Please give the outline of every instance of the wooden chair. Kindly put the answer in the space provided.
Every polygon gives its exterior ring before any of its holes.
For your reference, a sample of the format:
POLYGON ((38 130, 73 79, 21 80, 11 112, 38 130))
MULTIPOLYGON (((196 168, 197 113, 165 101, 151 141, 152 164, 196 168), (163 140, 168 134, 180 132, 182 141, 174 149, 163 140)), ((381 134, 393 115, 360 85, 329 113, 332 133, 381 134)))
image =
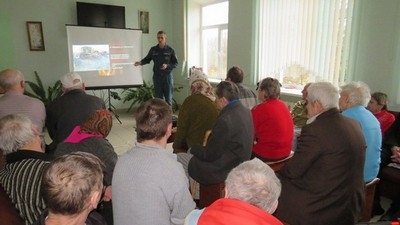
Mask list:
POLYGON ((370 221, 371 217, 371 215, 374 199, 375 192, 376 186, 379 183, 380 179, 378 178, 376 178, 374 179, 365 185, 365 203, 362 212, 359 222, 366 222, 370 221))
POLYGON ((6 192, 2 186, 0 184, 0 215, 1 225, 23 225, 25 224, 23 220, 20 216, 17 210, 6 192))
POLYGON ((224 190, 225 186, 225 184, 226 183, 223 182, 219 183, 211 185, 204 185, 200 184, 200 192, 199 207, 202 208, 206 207, 210 205, 215 201, 220 198, 223 198, 225 194, 224 190))
POLYGON ((270 166, 275 172, 277 172, 292 158, 294 154, 294 151, 291 151, 288 157, 285 158, 277 161, 270 162, 266 162, 266 164, 270 166))

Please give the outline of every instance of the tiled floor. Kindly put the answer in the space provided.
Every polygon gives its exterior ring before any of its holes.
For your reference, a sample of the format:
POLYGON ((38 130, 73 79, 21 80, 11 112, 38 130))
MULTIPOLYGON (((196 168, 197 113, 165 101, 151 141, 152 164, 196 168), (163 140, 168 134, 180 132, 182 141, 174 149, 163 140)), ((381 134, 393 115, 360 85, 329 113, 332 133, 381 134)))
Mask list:
POLYGON ((116 119, 116 116, 113 117, 113 126, 109 135, 107 138, 113 146, 117 154, 120 155, 129 150, 133 146, 136 141, 135 123, 133 109, 129 112, 126 110, 119 110, 115 111, 115 115, 117 115, 121 123, 116 119))
MULTIPOLYGON (((115 152, 119 155, 121 155, 127 151, 133 146, 136 141, 135 123, 133 109, 129 112, 125 109, 121 110, 115 110, 113 115, 113 126, 110 133, 107 138, 114 148, 115 152), (117 120, 120 119, 121 123, 117 120)), ((51 139, 49 137, 47 133, 45 133, 45 137, 46 143, 51 143, 51 139)), ((167 144, 167 148, 172 151, 172 144, 167 144)))
MULTIPOLYGON (((381 199, 381 205, 383 209, 384 207, 385 211, 388 209, 389 209, 391 202, 391 200, 387 198, 383 197, 381 199)), ((376 215, 378 216, 373 216, 375 217, 371 218, 370 222, 377 222, 380 218, 383 215, 376 215)))
MULTIPOLYGON (((107 138, 113 146, 117 154, 120 155, 124 153, 130 149, 134 145, 136 141, 135 122, 133 110, 128 113, 126 109, 122 110, 115 111, 115 116, 113 118, 113 126, 111 132, 107 138), (116 115, 121 122, 118 121, 116 115)), ((167 150, 173 151, 172 147, 172 143, 167 144, 167 150)))
MULTIPOLYGON (((113 126, 111 132, 107 138, 114 147, 114 149, 118 155, 121 155, 127 151, 133 146, 136 141, 135 125, 133 109, 128 113, 126 109, 124 110, 119 110, 115 111, 116 114, 121 122, 121 124, 116 118, 116 116, 113 116, 113 126)), ((389 208, 391 201, 386 198, 382 198, 381 203, 382 207, 386 210, 389 208)), ((371 222, 377 222, 381 216, 372 217, 371 222)), ((167 148, 172 151, 172 144, 167 144, 167 148)), ((46 139, 47 143, 51 143, 49 138, 46 134, 46 139)))

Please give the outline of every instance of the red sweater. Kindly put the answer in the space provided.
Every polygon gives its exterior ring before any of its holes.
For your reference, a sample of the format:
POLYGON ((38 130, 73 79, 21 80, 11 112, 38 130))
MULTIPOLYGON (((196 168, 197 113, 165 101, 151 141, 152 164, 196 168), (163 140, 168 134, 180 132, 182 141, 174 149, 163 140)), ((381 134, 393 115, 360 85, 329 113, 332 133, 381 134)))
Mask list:
POLYGON ((383 110, 379 112, 373 115, 375 115, 375 116, 378 120, 380 124, 382 135, 383 138, 384 134, 389 128, 393 123, 395 120, 395 116, 391 113, 386 110, 383 110))
POLYGON ((293 136, 294 132, 294 127, 290 111, 285 103, 278 99, 268 99, 256 106, 252 110, 253 121, 255 132, 255 137, 253 147, 253 152, 257 155, 270 160, 283 158, 289 155, 292 147, 293 136))
POLYGON ((274 225, 282 225, 282 223, 276 218, 264 211, 257 207, 252 205, 245 202, 234 199, 225 198, 221 198, 216 201, 208 207, 206 207, 198 219, 198 221, 192 220, 191 223, 187 223, 185 224, 210 225, 274 225))

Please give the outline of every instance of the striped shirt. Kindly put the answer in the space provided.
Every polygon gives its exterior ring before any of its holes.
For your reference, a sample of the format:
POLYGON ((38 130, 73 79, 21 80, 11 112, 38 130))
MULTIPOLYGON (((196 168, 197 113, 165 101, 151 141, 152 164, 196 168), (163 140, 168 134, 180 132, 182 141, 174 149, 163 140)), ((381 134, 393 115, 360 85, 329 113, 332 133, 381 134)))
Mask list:
POLYGON ((40 189, 43 169, 49 162, 45 160, 46 156, 42 153, 26 150, 20 150, 18 151, 7 155, 7 163, 4 168, 0 170, 0 183, 4 188, 19 212, 20 216, 24 219, 26 225, 31 225, 38 219, 42 211, 45 208, 45 204, 42 197, 41 198, 40 189))

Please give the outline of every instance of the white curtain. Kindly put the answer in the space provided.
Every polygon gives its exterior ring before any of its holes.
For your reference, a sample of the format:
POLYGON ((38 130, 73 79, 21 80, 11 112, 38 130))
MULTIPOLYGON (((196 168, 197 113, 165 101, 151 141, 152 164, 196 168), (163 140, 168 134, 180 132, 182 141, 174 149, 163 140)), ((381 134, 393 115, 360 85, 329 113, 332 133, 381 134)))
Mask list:
POLYGON ((267 77, 275 77, 281 81, 284 88, 295 89, 299 89, 308 82, 321 81, 330 81, 336 85, 340 85, 344 81, 346 73, 346 64, 348 56, 347 43, 350 26, 354 0, 260 0, 259 14, 260 18, 259 23, 259 42, 258 63, 259 79, 267 77))

